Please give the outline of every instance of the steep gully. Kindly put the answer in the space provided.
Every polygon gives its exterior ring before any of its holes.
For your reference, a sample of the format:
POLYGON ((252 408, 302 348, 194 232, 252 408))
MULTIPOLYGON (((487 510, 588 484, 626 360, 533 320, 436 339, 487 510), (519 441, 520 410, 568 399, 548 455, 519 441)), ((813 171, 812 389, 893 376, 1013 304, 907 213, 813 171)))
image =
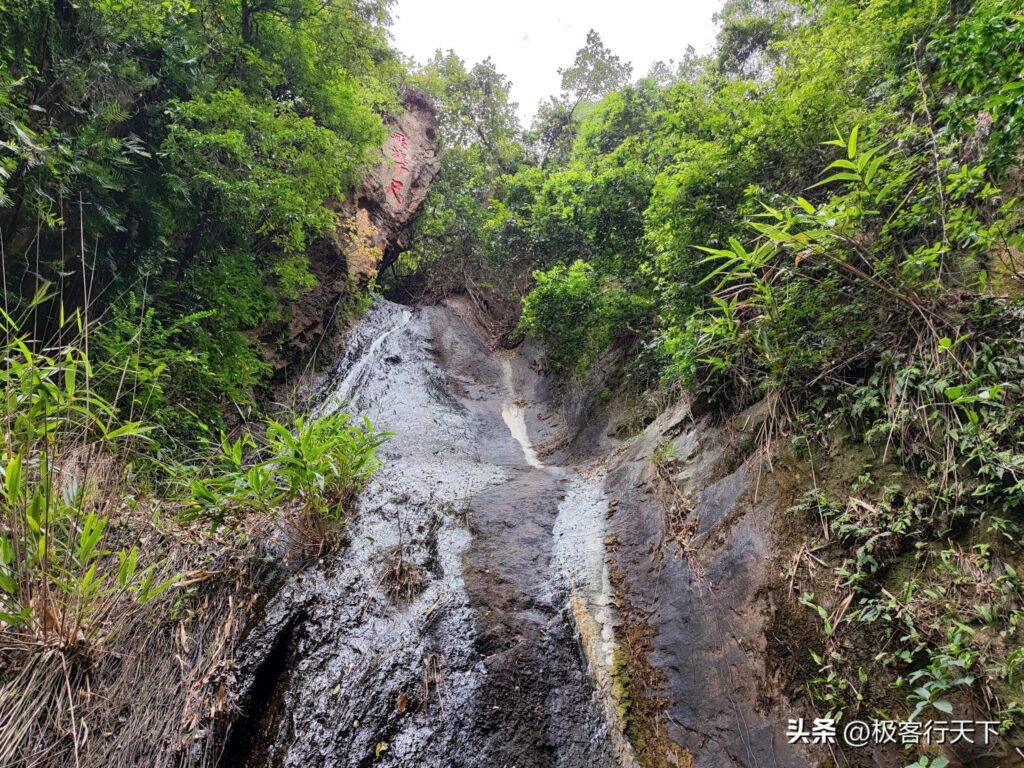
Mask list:
POLYGON ((542 380, 522 355, 493 353, 449 307, 410 308, 379 300, 353 334, 316 410, 324 413, 339 408, 370 416, 376 426, 396 434, 383 450, 383 466, 364 495, 347 531, 348 546, 286 577, 241 650, 240 682, 248 692, 245 715, 236 725, 221 764, 255 766, 632 766, 636 759, 622 732, 612 693, 613 608, 603 541, 607 502, 597 468, 545 466, 530 439, 554 438, 558 417, 537 393, 542 380))
POLYGON ((338 362, 321 386, 318 413, 342 408, 396 434, 380 455, 384 462, 346 526, 347 547, 309 563, 281 566, 266 606, 239 648, 237 677, 243 714, 233 728, 220 765, 265 768, 280 766, 378 766, 566 768, 660 766, 800 768, 833 763, 830 755, 786 743, 785 720, 797 715, 770 660, 789 653, 775 626, 787 535, 779 526, 789 502, 784 482, 800 487, 799 472, 765 472, 754 447, 759 408, 722 423, 696 413, 683 401, 665 411, 639 435, 617 445, 607 438, 609 424, 589 410, 597 391, 568 391, 556 399, 527 352, 494 352, 452 306, 406 307, 379 299, 352 333, 338 362), (650 456, 669 446, 673 462, 656 467, 650 456))
POLYGON ((786 743, 784 720, 795 713, 768 658, 787 645, 774 631, 780 562, 785 557, 778 527, 789 491, 758 460, 748 438, 757 427, 757 409, 722 424, 677 402, 633 439, 614 445, 607 437, 612 424, 591 409, 605 383, 599 371, 584 387, 553 397, 528 352, 494 353, 454 306, 412 308, 378 300, 339 350, 326 343, 336 307, 353 282, 361 286, 408 242, 409 227, 440 164, 434 140, 438 120, 428 97, 409 90, 376 166, 358 190, 336 206, 344 225, 309 254, 319 286, 290 310, 290 327, 269 329, 275 339, 285 334, 283 369, 318 348, 339 360, 319 388, 318 412, 342 408, 396 434, 382 451, 383 464, 346 526, 347 547, 311 562, 299 562, 295 548, 274 539, 265 546, 277 564, 262 589, 267 597, 236 653, 240 716, 229 732, 221 766, 423 766, 567 768, 638 765, 720 768, 833 764, 829 754, 810 754, 786 743), (670 467, 652 464, 654 451, 671 448, 670 467))

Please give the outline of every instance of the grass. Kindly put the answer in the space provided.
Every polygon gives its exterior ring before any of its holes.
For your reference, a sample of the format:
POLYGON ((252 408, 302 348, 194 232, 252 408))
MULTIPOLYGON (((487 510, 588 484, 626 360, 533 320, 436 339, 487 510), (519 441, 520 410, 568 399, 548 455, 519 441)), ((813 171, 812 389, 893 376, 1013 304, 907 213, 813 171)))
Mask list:
POLYGON ((161 432, 146 424, 146 405, 131 382, 138 380, 128 361, 107 360, 95 367, 89 356, 89 338, 95 331, 82 313, 60 314, 60 324, 43 340, 38 311, 54 299, 43 289, 21 318, 0 313, 4 364, 0 377, 0 676, 0 764, 13 766, 142 764, 160 766, 216 763, 218 738, 234 711, 232 649, 250 618, 267 554, 263 544, 280 534, 295 564, 336 544, 356 495, 379 465, 376 450, 389 436, 342 413, 265 420, 259 433, 242 428, 213 444, 198 441, 168 460, 161 432))

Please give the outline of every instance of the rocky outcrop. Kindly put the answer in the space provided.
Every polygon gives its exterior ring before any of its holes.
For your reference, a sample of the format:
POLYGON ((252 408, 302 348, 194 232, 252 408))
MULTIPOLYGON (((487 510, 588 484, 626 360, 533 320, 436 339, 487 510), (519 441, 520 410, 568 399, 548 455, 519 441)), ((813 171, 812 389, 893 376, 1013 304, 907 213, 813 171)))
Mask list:
MULTIPOLYGON (((778 640, 773 634, 780 603, 792 603, 783 573, 792 554, 792 532, 785 530, 785 511, 810 480, 779 460, 768 462, 760 437, 767 411, 764 402, 730 418, 716 418, 686 397, 667 408, 638 434, 622 441, 609 438, 622 433, 632 417, 624 400, 602 403, 601 391, 615 382, 622 360, 611 349, 585 380, 561 391, 561 435, 547 443, 554 449, 548 456, 599 457, 607 506, 604 539, 608 576, 614 596, 614 694, 626 734, 645 768, 753 768, 757 766, 796 768, 829 763, 828 757, 787 741, 788 719, 808 716, 777 674, 778 640)), ((544 424, 530 422, 530 434, 544 438, 544 424)))
POLYGON ((390 134, 381 149, 381 159, 367 174, 361 186, 344 200, 328 204, 339 213, 337 231, 316 243, 308 255, 317 284, 311 291, 289 305, 289 316, 285 327, 277 327, 263 334, 264 341, 276 350, 273 361, 277 370, 284 370, 320 351, 322 360, 332 361, 338 349, 331 330, 347 327, 346 321, 358 306, 358 289, 365 288, 383 267, 407 247, 413 220, 421 207, 440 164, 435 137, 438 121, 431 98, 420 91, 408 90, 403 95, 404 111, 386 120, 390 134))
POLYGON ((235 685, 242 714, 235 724, 220 766, 321 766, 325 768, 497 768, 629 768, 635 764, 595 691, 587 663, 599 657, 603 643, 597 616, 582 644, 594 651, 582 656, 574 628, 603 590, 599 531, 591 525, 605 517, 595 477, 571 479, 571 469, 541 465, 531 447, 525 426, 554 416, 538 393, 539 378, 526 357, 495 351, 448 306, 408 307, 379 300, 352 331, 313 411, 316 415, 345 407, 398 434, 381 448, 382 465, 345 523, 346 548, 322 555, 286 579, 237 649, 235 685))
POLYGON ((778 567, 777 524, 790 499, 778 481, 782 473, 770 471, 756 445, 764 409, 756 407, 722 423, 694 413, 685 401, 666 411, 610 461, 606 492, 617 502, 607 530, 614 539, 612 580, 617 589, 622 619, 618 632, 629 677, 634 736, 646 742, 645 766, 680 764, 711 768, 748 768, 759 765, 799 768, 820 763, 818 757, 786 741, 787 718, 802 716, 787 699, 766 660, 778 567), (683 760, 677 751, 681 746, 688 756, 683 760))
POLYGON ((378 269, 407 247, 412 220, 421 207, 440 165, 435 138, 438 122, 434 107, 428 96, 418 91, 407 91, 404 97, 405 111, 390 122, 390 134, 382 149, 383 159, 366 178, 362 187, 342 208, 350 224, 339 235, 349 275, 362 286, 376 276, 378 269))

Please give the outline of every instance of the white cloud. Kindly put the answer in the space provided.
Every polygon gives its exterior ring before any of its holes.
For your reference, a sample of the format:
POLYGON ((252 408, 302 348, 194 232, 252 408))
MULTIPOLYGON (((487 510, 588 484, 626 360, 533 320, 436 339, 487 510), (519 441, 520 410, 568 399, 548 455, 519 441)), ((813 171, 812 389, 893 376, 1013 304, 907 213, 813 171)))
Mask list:
POLYGON ((655 60, 681 59, 688 45, 693 45, 699 53, 709 51, 715 32, 711 17, 721 6, 723 0, 636 0, 613 2, 603 0, 425 0, 398 0, 392 31, 396 48, 422 62, 439 49, 452 49, 470 65, 491 55, 498 69, 512 80, 512 98, 519 103, 519 115, 528 124, 540 100, 559 91, 558 68, 571 64, 576 50, 583 46, 588 29, 596 29, 612 52, 633 64, 635 77, 644 75, 655 60))

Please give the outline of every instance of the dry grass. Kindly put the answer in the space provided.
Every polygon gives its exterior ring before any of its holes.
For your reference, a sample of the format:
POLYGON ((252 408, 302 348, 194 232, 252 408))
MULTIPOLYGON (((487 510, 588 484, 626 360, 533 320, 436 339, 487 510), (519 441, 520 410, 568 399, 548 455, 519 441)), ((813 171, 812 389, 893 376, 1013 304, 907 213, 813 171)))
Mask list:
MULTIPOLYGON (((431 687, 439 691, 444 679, 443 669, 444 665, 444 659, 440 654, 432 653, 423 658, 422 688, 421 695, 421 708, 425 708, 429 702, 431 687)), ((444 714, 444 703, 439 694, 439 705, 442 715, 444 714)))
POLYGON ((680 555, 686 557, 691 567, 700 578, 703 574, 694 540, 699 522, 699 517, 693 514, 695 504, 682 493, 675 479, 675 471, 678 467, 674 457, 654 463, 657 480, 654 487, 665 516, 662 540, 658 547, 662 548, 670 542, 675 544, 680 555))
POLYGON ((313 511, 304 509, 296 509, 290 516, 283 532, 287 543, 289 554, 300 564, 309 564, 343 546, 345 542, 342 528, 337 521, 327 519, 313 511))
POLYGON ((385 558, 385 568, 377 584, 394 603, 399 604, 410 601, 422 592, 427 580, 426 570, 420 565, 414 562, 410 556, 410 546, 403 542, 392 547, 385 558))
POLYGON ((129 595, 114 593, 89 611, 89 639, 71 623, 76 606, 52 598, 45 610, 39 605, 40 618, 18 631, 0 627, 0 765, 15 767, 144 765, 149 766, 214 765, 219 756, 222 727, 234 711, 232 652, 252 605, 257 572, 244 541, 261 541, 266 531, 211 533, 203 525, 157 524, 151 504, 124 504, 125 495, 116 480, 117 463, 82 459, 89 454, 77 451, 63 458, 62 470, 66 475, 86 467, 100 504, 110 519, 105 547, 138 544, 149 562, 158 562, 160 574, 181 573, 179 581, 160 597, 141 605, 129 595))

